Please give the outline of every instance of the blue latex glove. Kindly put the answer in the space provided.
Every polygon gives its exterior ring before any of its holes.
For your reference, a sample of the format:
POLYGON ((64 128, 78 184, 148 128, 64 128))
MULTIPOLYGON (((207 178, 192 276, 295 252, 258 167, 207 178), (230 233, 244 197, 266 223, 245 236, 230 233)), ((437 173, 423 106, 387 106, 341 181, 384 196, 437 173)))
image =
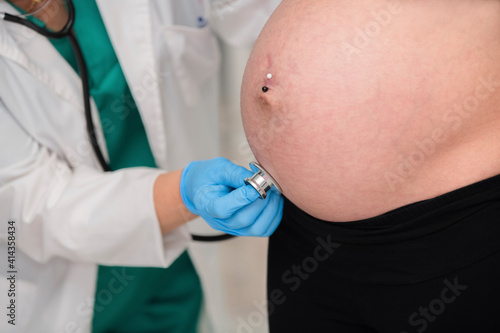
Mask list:
POLYGON ((229 234, 241 236, 249 236, 268 237, 275 231, 282 219, 284 200, 279 192, 273 187, 268 193, 266 199, 261 200, 257 191, 251 186, 245 184, 244 179, 253 175, 251 171, 243 167, 236 165, 224 158, 217 158, 207 161, 192 162, 184 169, 181 179, 180 188, 182 199, 189 211, 200 216, 213 228, 229 234))

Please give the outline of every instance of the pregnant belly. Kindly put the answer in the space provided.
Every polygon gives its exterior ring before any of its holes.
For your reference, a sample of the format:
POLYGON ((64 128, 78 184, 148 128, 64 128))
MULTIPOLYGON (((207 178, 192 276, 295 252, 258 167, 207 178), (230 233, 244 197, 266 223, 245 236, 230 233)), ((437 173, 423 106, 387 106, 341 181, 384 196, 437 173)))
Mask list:
POLYGON ((324 220, 342 222, 372 217, 413 202, 430 198, 500 173, 500 124, 498 110, 500 98, 500 4, 496 1, 362 1, 289 1, 285 0, 270 19, 257 41, 246 68, 242 89, 242 115, 247 138, 257 159, 275 178, 288 198, 307 213, 324 220))

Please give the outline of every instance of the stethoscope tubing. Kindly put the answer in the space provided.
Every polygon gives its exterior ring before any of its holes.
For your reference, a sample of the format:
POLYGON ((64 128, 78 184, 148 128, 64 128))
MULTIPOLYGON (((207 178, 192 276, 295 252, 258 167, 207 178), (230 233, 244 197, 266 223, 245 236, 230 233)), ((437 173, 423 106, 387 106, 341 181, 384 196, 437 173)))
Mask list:
POLYGON ((97 139, 95 127, 93 126, 93 122, 90 103, 90 94, 87 68, 82 51, 73 30, 75 19, 75 10, 73 2, 71 0, 67 0, 68 21, 61 30, 54 32, 44 29, 41 27, 26 19, 5 13, 4 18, 5 20, 23 25, 48 38, 57 39, 68 37, 77 61, 77 65, 81 80, 86 123, 87 132, 94 152, 103 170, 107 172, 111 170, 105 159, 101 150, 97 139))

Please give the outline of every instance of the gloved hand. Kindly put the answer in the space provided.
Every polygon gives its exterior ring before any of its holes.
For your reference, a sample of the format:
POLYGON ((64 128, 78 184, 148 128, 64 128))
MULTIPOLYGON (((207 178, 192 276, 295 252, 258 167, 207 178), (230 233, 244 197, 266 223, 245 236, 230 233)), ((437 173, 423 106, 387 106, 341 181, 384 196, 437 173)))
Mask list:
POLYGON ((257 191, 251 186, 245 184, 244 179, 253 175, 251 171, 235 164, 224 158, 216 158, 211 160, 192 162, 184 169, 181 179, 180 188, 182 199, 189 211, 200 216, 213 228, 229 234, 241 236, 249 236, 268 237, 275 231, 282 219, 284 200, 278 190, 273 187, 268 193, 267 198, 261 201, 257 191))

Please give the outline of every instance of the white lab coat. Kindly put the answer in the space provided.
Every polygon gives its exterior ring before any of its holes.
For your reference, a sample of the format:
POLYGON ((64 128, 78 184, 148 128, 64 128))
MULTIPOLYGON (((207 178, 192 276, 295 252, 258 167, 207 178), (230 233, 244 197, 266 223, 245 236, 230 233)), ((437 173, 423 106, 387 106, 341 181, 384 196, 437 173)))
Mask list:
MULTIPOLYGON (((45 333, 90 332, 96 280, 97 265, 168 267, 185 249, 191 239, 184 226, 165 236, 161 235, 152 199, 153 182, 161 171, 147 168, 136 168, 107 173, 102 172, 91 148, 86 133, 80 79, 47 39, 22 26, 0 20, 0 263, 1 332, 45 333), (10 219, 16 222, 16 326, 7 324, 7 291, 10 285, 7 280, 7 223, 10 219)), ((218 74, 220 55, 214 30, 225 40, 235 44, 249 44, 255 39, 278 1, 262 0, 222 0, 218 1, 178 0, 98 0, 98 5, 110 37, 140 112, 157 165, 164 170, 173 170, 184 167, 191 160, 215 157, 218 151, 218 74), (204 16, 210 24, 198 27, 198 16, 204 16)), ((116 271, 116 280, 110 282, 109 296, 128 284, 126 271, 116 271)), ((13 10, 7 2, 0 0, 0 12, 13 10)), ((101 148, 106 147, 100 134, 101 148)))

